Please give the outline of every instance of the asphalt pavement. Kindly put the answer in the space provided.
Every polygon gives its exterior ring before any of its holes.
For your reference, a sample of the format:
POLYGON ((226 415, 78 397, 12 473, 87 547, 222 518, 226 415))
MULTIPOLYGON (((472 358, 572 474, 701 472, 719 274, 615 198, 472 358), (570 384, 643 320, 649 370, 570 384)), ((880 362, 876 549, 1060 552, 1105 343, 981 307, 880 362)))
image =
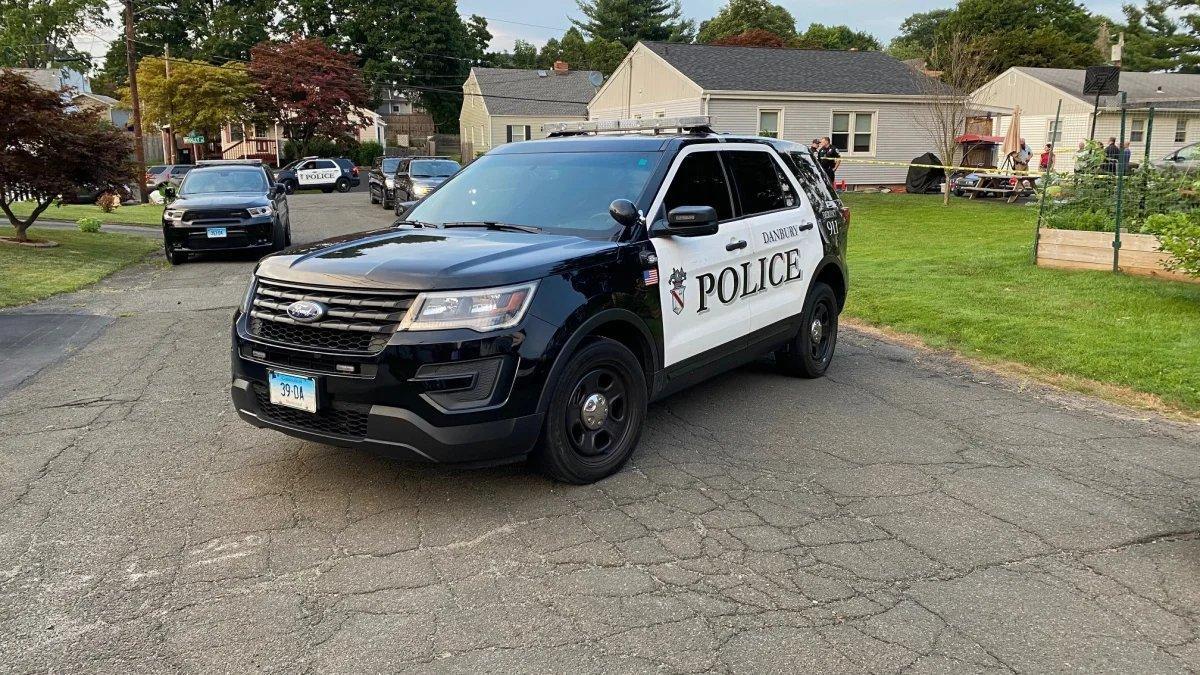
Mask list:
MULTIPOLYGON (((23 312, 98 316, 105 323, 94 340, 41 369, 0 401, 0 672, 374 672, 378 671, 509 672, 1186 672, 1200 669, 1200 430, 975 370, 952 360, 845 330, 828 377, 812 381, 785 378, 756 363, 654 404, 639 450, 621 474, 587 488, 555 484, 519 466, 467 471, 403 463, 254 429, 236 418, 229 401, 229 323, 253 264, 245 259, 140 265, 84 291, 38 303, 23 312)), ((297 242, 387 224, 392 215, 353 193, 292 197, 297 242)))

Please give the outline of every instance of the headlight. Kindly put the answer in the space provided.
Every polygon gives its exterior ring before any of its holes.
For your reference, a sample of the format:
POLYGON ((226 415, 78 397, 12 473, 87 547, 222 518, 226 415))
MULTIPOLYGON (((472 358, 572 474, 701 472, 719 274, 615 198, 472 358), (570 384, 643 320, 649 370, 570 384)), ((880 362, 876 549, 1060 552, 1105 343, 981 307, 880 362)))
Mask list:
POLYGON ((385 177, 385 185, 387 189, 394 189, 395 182, 393 177, 385 177))
POLYGON ((169 220, 177 221, 181 219, 185 210, 179 209, 167 208, 164 212, 164 217, 169 220))
POLYGON ((255 289, 256 277, 252 273, 242 304, 242 312, 245 313, 250 311, 255 289))
POLYGON ((413 190, 414 196, 422 197, 426 195, 431 192, 433 188, 427 185, 414 185, 413 190))
POLYGON ((270 206, 263 206, 261 207, 254 207, 247 209, 249 216, 256 217, 269 216, 273 214, 273 208, 270 206))
POLYGON ((537 281, 524 284, 497 288, 463 291, 435 292, 422 293, 418 296, 408 314, 404 327, 408 330, 434 330, 464 328, 484 332, 512 327, 521 321, 532 299, 537 286, 537 281))

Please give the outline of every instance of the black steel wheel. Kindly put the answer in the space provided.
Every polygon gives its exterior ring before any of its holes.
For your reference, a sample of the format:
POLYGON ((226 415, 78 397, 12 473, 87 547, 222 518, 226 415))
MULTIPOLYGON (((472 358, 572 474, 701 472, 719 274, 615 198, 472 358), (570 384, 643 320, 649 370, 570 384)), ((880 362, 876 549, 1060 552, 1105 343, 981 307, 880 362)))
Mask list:
POLYGON ((831 287, 824 283, 816 282, 811 287, 806 301, 799 332, 787 346, 776 352, 776 363, 785 374, 808 378, 815 378, 824 375, 832 360, 836 346, 839 306, 837 298, 831 287))
POLYGON ((551 385, 553 389, 542 438, 536 456, 541 468, 558 481, 576 484, 592 483, 618 471, 635 449, 644 421, 648 395, 645 376, 639 361, 630 350, 619 342, 603 338, 592 338, 582 344, 568 361, 562 373, 551 385))
POLYGON ((351 187, 349 180, 344 177, 337 179, 335 185, 335 189, 340 193, 345 193, 349 191, 351 187))

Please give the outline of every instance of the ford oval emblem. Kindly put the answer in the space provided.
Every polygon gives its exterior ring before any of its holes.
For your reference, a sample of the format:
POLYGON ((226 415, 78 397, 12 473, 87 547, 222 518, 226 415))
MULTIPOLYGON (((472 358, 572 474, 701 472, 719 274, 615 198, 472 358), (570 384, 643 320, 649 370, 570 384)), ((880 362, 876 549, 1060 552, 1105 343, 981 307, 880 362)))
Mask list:
POLYGON ((289 317, 299 322, 308 323, 318 321, 326 315, 327 309, 324 305, 318 302, 306 300, 302 300, 293 303, 288 306, 286 310, 289 317))

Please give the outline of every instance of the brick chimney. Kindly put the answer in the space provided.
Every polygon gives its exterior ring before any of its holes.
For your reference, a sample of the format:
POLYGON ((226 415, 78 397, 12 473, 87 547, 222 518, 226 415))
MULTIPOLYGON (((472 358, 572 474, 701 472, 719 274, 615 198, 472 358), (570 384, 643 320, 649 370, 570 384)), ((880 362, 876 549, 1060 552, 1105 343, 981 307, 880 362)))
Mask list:
POLYGON ((560 60, 554 62, 553 67, 554 72, 559 75, 566 75, 569 71, 569 67, 568 63, 560 60))

